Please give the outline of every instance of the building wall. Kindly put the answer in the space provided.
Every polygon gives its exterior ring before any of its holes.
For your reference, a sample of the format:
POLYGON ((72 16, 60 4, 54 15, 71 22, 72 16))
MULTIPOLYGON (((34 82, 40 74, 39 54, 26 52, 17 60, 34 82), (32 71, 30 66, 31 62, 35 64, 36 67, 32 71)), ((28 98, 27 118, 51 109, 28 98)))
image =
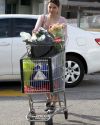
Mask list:
POLYGON ((31 6, 21 5, 21 0, 18 0, 17 9, 16 8, 16 13, 21 14, 31 14, 32 13, 31 6))
POLYGON ((32 0, 32 14, 36 14, 35 15, 39 14, 43 14, 44 10, 44 0, 32 0))
POLYGON ((68 1, 69 0, 60 0, 60 3, 64 5, 67 5, 68 1))
POLYGON ((32 14, 38 14, 39 12, 39 5, 38 1, 34 0, 32 0, 32 14))
MULTIPOLYGON (((9 1, 12 5, 12 2, 16 1, 16 13, 20 14, 18 13, 25 14, 35 14, 38 15, 36 14, 41 14, 45 12, 46 14, 47 10, 47 8, 46 10, 47 5, 45 5, 45 1, 47 2, 47 0, 35 0, 31 0, 31 5, 21 5, 21 0, 0 0, 0 14, 4 14, 5 12, 6 7, 5 9, 6 4, 5 1, 9 1)), ((66 12, 71 10, 68 10, 69 6, 68 5, 69 1, 71 1, 69 2, 73 1, 71 4, 74 2, 75 3, 79 0, 64 0, 60 0, 60 2, 62 6, 61 7, 61 12, 60 10, 61 15, 66 17, 66 15, 69 15, 69 12, 66 12)), ((74 6, 76 6, 77 7, 81 5, 79 5, 77 6, 77 5, 70 5, 75 8, 74 6)), ((83 2, 84 1, 80 0, 81 2, 80 2, 82 5, 82 2, 85 3, 86 3, 88 2, 83 2)), ((100 4, 97 4, 96 7, 98 5, 99 8, 100 4)), ((91 3, 93 4, 92 1, 91 3)), ((77 10, 73 10, 76 11, 77 11, 77 10)))
POLYGON ((5 0, 0 0, 0 14, 5 14, 5 0))
POLYGON ((39 14, 43 14, 44 12, 44 5, 45 4, 41 3, 39 5, 39 14))

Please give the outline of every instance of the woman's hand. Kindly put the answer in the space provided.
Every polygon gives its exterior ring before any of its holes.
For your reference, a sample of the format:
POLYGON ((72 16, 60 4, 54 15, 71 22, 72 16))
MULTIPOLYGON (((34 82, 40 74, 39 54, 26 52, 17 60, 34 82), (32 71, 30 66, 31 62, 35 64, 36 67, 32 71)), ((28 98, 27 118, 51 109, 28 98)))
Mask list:
POLYGON ((37 39, 36 32, 34 32, 33 30, 31 39, 34 41, 37 39))
POLYGON ((32 36, 34 34, 36 34, 36 30, 35 32, 33 28, 32 32, 32 36))

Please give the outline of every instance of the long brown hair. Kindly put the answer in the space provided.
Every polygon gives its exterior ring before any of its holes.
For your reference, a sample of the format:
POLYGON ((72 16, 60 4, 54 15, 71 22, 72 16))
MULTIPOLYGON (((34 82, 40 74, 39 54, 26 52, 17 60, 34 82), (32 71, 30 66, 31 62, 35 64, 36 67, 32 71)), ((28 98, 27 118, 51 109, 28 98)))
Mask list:
POLYGON ((54 3, 55 5, 59 7, 60 5, 60 4, 59 0, 49 0, 48 3, 54 3))

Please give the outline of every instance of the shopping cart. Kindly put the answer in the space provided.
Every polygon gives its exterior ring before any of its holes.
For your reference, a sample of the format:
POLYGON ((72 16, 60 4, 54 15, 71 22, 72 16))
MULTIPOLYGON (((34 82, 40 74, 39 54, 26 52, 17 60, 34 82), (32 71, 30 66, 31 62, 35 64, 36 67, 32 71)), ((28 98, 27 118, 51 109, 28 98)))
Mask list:
MULTIPOLYGON (((30 123, 30 125, 35 125, 35 122, 45 122, 45 125, 53 125, 53 116, 60 113, 64 113, 65 119, 69 118, 68 117, 68 113, 66 100, 65 87, 65 54, 64 50, 62 50, 56 53, 48 55, 48 54, 44 56, 35 56, 33 51, 32 49, 31 54, 29 50, 22 58, 21 57, 20 63, 22 87, 22 92, 28 95, 29 103, 29 112, 27 116, 26 117, 27 119, 30 123), (44 98, 42 100, 40 99, 36 99, 36 97, 39 98, 39 97, 41 98, 41 95, 46 96, 44 95, 49 93, 53 94, 52 95, 56 94, 58 98, 58 102, 56 104, 56 109, 51 113, 44 111, 44 109, 43 105, 40 104, 45 103, 46 103, 47 100, 44 98)), ((45 48, 51 46, 46 45, 45 48)), ((31 50, 33 46, 34 45, 31 45, 31 50)), ((39 46, 35 45, 35 48, 39 46)), ((40 48, 44 47, 40 45, 40 48)))

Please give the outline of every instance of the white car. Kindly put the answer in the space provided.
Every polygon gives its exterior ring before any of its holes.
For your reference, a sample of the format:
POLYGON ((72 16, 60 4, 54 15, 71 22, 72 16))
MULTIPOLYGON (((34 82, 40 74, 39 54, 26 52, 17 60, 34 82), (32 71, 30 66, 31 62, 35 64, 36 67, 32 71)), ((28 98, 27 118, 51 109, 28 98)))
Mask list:
POLYGON ((25 54, 27 50, 26 49, 26 45, 22 40, 20 36, 20 32, 24 31, 27 32, 31 33, 37 20, 37 16, 33 15, 16 15, 17 14, 13 15, 6 14, 4 15, 0 15, 0 80, 4 81, 13 80, 20 80, 20 67, 19 62, 21 57, 25 54))
POLYGON ((66 73, 65 75, 66 87, 73 87, 79 84, 83 78, 84 76, 84 74, 88 74, 100 71, 100 39, 100 32, 92 32, 83 30, 77 27, 75 27, 68 25, 68 39, 66 49, 66 73))
MULTIPOLYGON (((100 32, 94 32, 86 31, 76 27, 70 26, 68 23, 68 38, 66 42, 66 71, 65 75, 66 87, 73 87, 79 84, 83 78, 85 73, 86 74, 87 74, 95 72, 100 71, 100 32)), ((31 33, 31 32, 35 25, 38 16, 34 15, 11 15, 7 14, 9 15, 1 15, 0 18, 0 81, 16 80, 20 80, 20 59, 26 52, 26 43, 22 42, 22 38, 20 36, 20 32, 22 32, 22 31, 31 33)))

